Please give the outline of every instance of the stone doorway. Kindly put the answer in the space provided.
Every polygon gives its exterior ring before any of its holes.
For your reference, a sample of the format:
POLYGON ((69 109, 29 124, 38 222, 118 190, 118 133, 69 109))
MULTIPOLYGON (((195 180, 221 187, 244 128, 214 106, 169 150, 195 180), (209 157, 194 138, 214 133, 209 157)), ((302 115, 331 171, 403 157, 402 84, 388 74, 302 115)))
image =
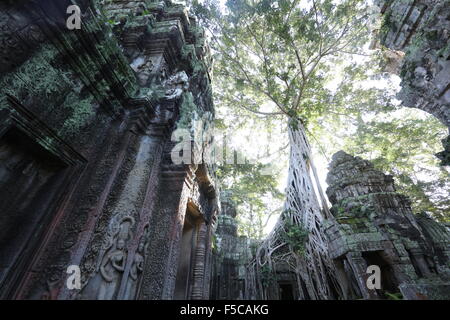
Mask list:
POLYGON ((381 290, 376 290, 379 295, 384 298, 384 292, 395 293, 399 291, 397 281, 395 275, 391 266, 386 260, 383 256, 383 251, 369 251, 365 252, 362 252, 362 258, 366 261, 367 265, 375 265, 379 266, 381 273, 381 290))
POLYGON ((184 300, 188 299, 190 295, 191 279, 191 273, 193 262, 193 257, 195 250, 197 227, 197 225, 193 216, 188 209, 185 216, 181 239, 180 242, 180 256, 179 256, 177 273, 175 286, 174 299, 177 300, 184 300))
POLYGON ((27 268, 27 264, 36 250, 53 216, 57 195, 63 181, 62 177, 65 167, 64 163, 19 129, 11 126, 0 138, 0 288, 1 286, 0 296, 4 298, 10 298, 27 268))
POLYGON ((292 284, 288 283, 279 283, 279 294, 280 300, 294 300, 294 295, 293 288, 292 284))

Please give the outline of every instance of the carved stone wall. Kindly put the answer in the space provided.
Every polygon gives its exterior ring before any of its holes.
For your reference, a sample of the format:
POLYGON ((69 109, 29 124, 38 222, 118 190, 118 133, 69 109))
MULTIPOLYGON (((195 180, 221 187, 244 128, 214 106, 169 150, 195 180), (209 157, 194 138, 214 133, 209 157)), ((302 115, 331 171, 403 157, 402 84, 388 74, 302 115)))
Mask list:
POLYGON ((327 194, 332 204, 333 217, 323 222, 322 229, 328 239, 330 255, 336 265, 342 283, 346 284, 345 299, 358 297, 369 299, 387 298, 389 294, 402 292, 404 299, 446 299, 448 295, 441 295, 450 284, 449 254, 450 234, 446 227, 427 217, 413 215, 408 198, 396 192, 392 176, 385 175, 374 168, 369 161, 339 151, 333 156, 327 180, 328 184, 327 194), (369 275, 366 268, 370 265, 378 265, 381 270, 381 290, 368 289, 366 282, 369 275))
POLYGON ((244 236, 238 236, 236 216, 237 212, 234 204, 226 193, 221 193, 221 213, 218 218, 217 227, 215 231, 215 246, 213 252, 213 277, 211 280, 211 299, 218 300, 237 300, 246 298, 245 285, 246 269, 246 265, 250 259, 251 254, 249 251, 249 239, 244 236))
POLYGON ((188 298, 201 299, 209 297, 209 283, 212 228, 218 209, 213 168, 201 161, 196 164, 173 164, 171 156, 175 142, 171 142, 171 134, 178 128, 191 128, 194 114, 208 114, 209 122, 214 116, 210 83, 210 60, 203 32, 183 6, 166 1, 78 1, 82 10, 82 30, 68 30, 65 25, 69 1, 29 1, 0 3, 0 40, 3 44, 0 53, 0 195, 2 203, 11 203, 0 223, 1 232, 9 230, 9 236, 1 239, 0 294, 2 298, 27 299, 172 299, 181 252, 180 239, 186 212, 194 217, 196 246, 191 258, 193 267, 190 276, 188 298), (66 287, 67 268, 72 264, 81 268, 81 290, 66 287), (16 228, 12 217, 18 212, 24 217, 26 227, 16 228), (10 181, 17 181, 15 188, 22 191, 13 197, 3 186, 10 187, 10 181))
MULTIPOLYGON (((405 106, 421 109, 432 114, 448 127, 450 127, 450 6, 449 0, 398 0, 392 1, 378 0, 377 2, 381 9, 383 22, 379 33, 381 44, 393 50, 405 52, 399 74, 402 80, 401 84, 402 88, 398 96, 405 106)), ((443 139, 444 151, 437 154, 443 165, 450 165, 450 139, 443 139)))

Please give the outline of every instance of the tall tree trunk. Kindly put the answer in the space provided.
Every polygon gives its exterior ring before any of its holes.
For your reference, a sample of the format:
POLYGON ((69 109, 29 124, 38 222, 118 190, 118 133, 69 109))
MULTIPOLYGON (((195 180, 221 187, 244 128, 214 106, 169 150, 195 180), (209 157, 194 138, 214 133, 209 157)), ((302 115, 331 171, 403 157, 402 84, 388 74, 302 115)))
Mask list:
POLYGON ((333 265, 331 260, 328 256, 327 246, 326 241, 319 229, 319 225, 328 211, 328 207, 323 197, 317 176, 313 170, 311 149, 303 126, 300 122, 297 129, 289 126, 290 149, 291 147, 287 194, 285 208, 292 223, 297 225, 301 225, 308 230, 309 235, 304 255, 295 261, 299 264, 300 274, 308 289, 309 296, 314 299, 319 299, 338 298, 332 296, 332 292, 326 274, 334 274, 333 265), (319 197, 321 198, 323 208, 320 207, 319 197))
POLYGON ((328 207, 317 177, 312 161, 311 149, 302 124, 298 123, 297 129, 289 126, 290 152, 290 160, 286 200, 284 208, 283 218, 279 219, 274 229, 258 250, 255 262, 260 265, 268 264, 276 267, 277 263, 283 263, 288 265, 294 273, 302 279, 306 286, 298 285, 299 289, 304 292, 299 295, 304 297, 308 296, 312 299, 336 299, 342 297, 342 289, 337 280, 333 262, 328 256, 327 243, 319 229, 322 220, 326 217, 333 218, 329 213, 328 207), (308 239, 305 244, 304 254, 299 255, 285 240, 286 223, 302 227, 308 231, 308 239))

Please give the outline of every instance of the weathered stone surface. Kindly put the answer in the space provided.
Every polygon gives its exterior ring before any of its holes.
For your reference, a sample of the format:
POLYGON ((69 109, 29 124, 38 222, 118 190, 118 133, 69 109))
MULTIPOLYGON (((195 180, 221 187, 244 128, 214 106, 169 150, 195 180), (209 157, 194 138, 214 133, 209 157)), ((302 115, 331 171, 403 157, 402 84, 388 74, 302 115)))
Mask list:
POLYGON ((221 213, 218 218, 217 227, 215 231, 215 247, 213 251, 213 277, 211 280, 211 299, 218 300, 216 299, 235 300, 244 299, 245 291, 245 276, 246 264, 250 260, 249 243, 249 238, 242 236, 238 236, 237 230, 236 211, 235 205, 225 192, 221 194, 221 213))
MULTIPOLYGON (((418 1, 408 0, 398 0, 392 1, 378 0, 383 18, 380 34, 381 44, 393 50, 405 52, 399 75, 402 80, 401 84, 402 88, 398 96, 405 106, 418 108, 432 114, 450 129, 450 2, 446 0, 422 0, 418 1)), ((448 139, 443 142, 445 150, 436 155, 442 160, 442 165, 449 165, 448 139)))
POLYGON ((81 30, 68 30, 65 25, 67 7, 71 1, 10 1, 0 4, 0 41, 3 45, 0 51, 0 194, 2 213, 0 224, 0 298, 22 299, 172 299, 176 291, 178 272, 183 261, 192 261, 193 268, 182 290, 185 298, 200 299, 209 298, 210 254, 212 231, 218 208, 213 169, 201 161, 195 164, 174 164, 170 156, 175 143, 171 141, 171 132, 193 121, 183 106, 189 101, 190 112, 209 113, 209 121, 214 115, 210 84, 210 60, 202 31, 183 6, 171 2, 127 1, 78 1, 83 11, 81 30), (67 268, 72 264, 81 268, 81 290, 71 290, 66 286, 67 268), (192 248, 185 250, 185 224, 191 223, 192 248))
POLYGON ((339 151, 333 156, 327 180, 329 186, 327 193, 332 204, 333 219, 325 219, 321 228, 328 238, 330 254, 340 273, 341 281, 347 282, 346 298, 362 297, 367 299, 376 298, 386 298, 388 293, 393 294, 401 291, 406 299, 414 298, 413 290, 421 288, 418 284, 436 284, 426 287, 431 296, 434 287, 439 291, 449 280, 449 262, 450 234, 447 228, 428 217, 413 215, 408 198, 395 192, 395 187, 392 178, 375 169, 369 161, 339 151), (367 267, 374 264, 380 266, 382 277, 381 290, 369 290, 366 285, 367 267), (401 289, 402 284, 408 290, 401 289))
POLYGON ((399 286, 399 287, 404 298, 410 300, 450 300, 450 283, 446 284, 435 284, 437 285, 429 284, 403 284, 399 286))

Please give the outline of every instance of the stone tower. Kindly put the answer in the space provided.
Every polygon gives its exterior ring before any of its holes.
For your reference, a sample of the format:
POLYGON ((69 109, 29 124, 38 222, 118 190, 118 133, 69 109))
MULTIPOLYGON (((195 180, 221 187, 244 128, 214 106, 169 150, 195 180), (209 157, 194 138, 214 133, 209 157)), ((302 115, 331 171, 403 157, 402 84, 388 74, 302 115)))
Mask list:
POLYGON ((450 286, 449 270, 450 252, 450 234, 446 227, 429 218, 413 215, 408 198, 396 192, 393 178, 375 169, 370 162, 341 151, 333 156, 327 180, 328 185, 327 194, 332 204, 333 219, 324 220, 323 231, 328 238, 330 255, 336 265, 341 282, 346 284, 346 298, 385 299, 391 294, 401 293, 405 299, 447 299, 450 286), (371 265, 379 266, 381 273, 381 289, 369 289, 366 282, 369 275, 366 268, 371 265))
POLYGON ((218 300, 218 299, 233 300, 245 299, 245 264, 250 260, 249 243, 249 239, 244 236, 238 236, 237 227, 238 223, 236 219, 237 212, 234 203, 224 191, 221 194, 221 213, 218 218, 217 227, 215 231, 215 246, 213 252, 213 275, 211 287, 211 299, 218 300))

